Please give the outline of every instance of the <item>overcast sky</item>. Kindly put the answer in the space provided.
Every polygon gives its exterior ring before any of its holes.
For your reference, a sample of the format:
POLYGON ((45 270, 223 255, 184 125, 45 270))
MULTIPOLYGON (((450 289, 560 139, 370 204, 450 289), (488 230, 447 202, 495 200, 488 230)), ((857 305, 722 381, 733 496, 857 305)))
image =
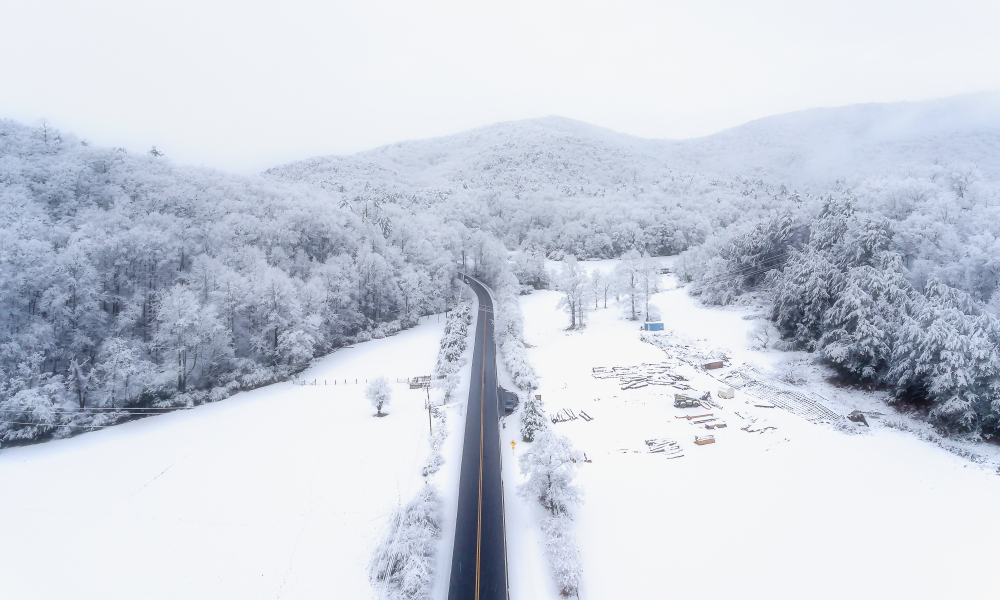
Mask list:
POLYGON ((684 138, 708 134, 760 117, 811 107, 934 98, 1000 87, 1000 1, 841 0, 837 2, 692 0, 648 2, 543 2, 334 1, 112 0, 0 0, 0 116, 34 124, 42 118, 95 143, 144 151, 154 144, 175 161, 246 171, 320 154, 348 153, 396 141, 442 135, 505 120, 561 115, 643 137, 684 138))

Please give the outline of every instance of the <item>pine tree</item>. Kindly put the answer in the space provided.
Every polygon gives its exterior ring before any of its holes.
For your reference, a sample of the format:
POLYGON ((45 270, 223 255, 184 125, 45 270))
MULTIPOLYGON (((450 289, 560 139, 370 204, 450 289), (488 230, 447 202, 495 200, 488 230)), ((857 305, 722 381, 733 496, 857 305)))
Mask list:
POLYGON ((843 278, 840 272, 822 253, 811 250, 804 252, 793 251, 785 268, 776 279, 771 312, 771 316, 783 337, 792 339, 797 346, 812 350, 823 333, 823 320, 826 313, 831 307, 839 294, 843 278))
POLYGON ((521 432, 523 442, 533 442, 537 433, 546 429, 548 425, 540 405, 541 401, 531 396, 523 403, 521 432))

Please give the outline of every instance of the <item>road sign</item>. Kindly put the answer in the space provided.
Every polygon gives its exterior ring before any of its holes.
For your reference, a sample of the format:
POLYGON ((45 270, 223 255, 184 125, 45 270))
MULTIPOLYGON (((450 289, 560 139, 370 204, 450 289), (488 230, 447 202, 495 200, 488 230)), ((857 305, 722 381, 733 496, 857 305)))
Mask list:
POLYGON ((510 443, 512 450, 515 448, 516 443, 513 439, 510 443))

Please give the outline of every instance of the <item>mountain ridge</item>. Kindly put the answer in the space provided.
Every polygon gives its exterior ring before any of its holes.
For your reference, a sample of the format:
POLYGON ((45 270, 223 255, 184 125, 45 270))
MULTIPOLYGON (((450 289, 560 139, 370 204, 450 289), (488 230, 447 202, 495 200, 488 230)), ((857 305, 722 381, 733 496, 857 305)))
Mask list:
POLYGON ((276 166, 264 172, 269 175, 309 179, 351 170, 355 176, 364 172, 387 185, 387 174, 408 187, 434 186, 493 156, 525 155, 539 152, 570 153, 582 147, 613 155, 627 155, 639 162, 650 160, 684 171, 697 171, 716 176, 751 174, 808 189, 818 189, 838 180, 849 180, 857 174, 932 164, 936 161, 972 163, 993 178, 1000 175, 989 159, 1000 155, 1000 92, 991 91, 926 101, 858 104, 831 108, 814 108, 761 118, 708 136, 677 140, 643 138, 560 116, 501 122, 452 135, 400 142, 349 155, 321 156, 276 166))

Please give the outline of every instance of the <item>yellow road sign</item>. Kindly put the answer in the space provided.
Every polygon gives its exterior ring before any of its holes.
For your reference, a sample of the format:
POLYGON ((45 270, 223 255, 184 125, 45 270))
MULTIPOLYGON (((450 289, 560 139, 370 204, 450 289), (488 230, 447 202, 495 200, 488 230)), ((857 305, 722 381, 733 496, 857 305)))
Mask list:
POLYGON ((510 443, 510 444, 513 450, 516 444, 516 443, 513 439, 510 443))

